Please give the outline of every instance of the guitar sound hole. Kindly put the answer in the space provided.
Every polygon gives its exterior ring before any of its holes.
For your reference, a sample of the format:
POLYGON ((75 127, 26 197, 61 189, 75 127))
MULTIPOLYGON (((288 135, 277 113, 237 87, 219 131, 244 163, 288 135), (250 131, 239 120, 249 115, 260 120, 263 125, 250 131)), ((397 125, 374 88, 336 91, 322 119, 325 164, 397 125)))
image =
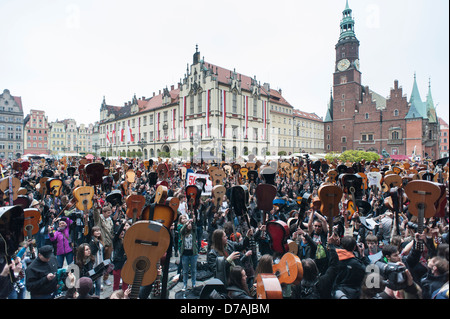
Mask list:
POLYGON ((421 210, 425 210, 425 206, 426 207, 424 203, 418 203, 417 206, 418 209, 421 210))
POLYGON ((144 271, 146 269, 147 265, 146 261, 144 260, 139 260, 138 262, 137 260, 135 267, 136 267, 136 271, 144 271))

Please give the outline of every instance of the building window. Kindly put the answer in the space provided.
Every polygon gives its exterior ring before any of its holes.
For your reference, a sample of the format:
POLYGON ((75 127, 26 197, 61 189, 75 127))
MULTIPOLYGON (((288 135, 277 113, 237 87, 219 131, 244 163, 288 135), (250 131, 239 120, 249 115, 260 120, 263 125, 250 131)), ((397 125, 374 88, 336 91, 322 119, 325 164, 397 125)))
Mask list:
POLYGON ((346 137, 342 137, 341 139, 342 143, 346 143, 347 141, 346 137))
POLYGON ((391 137, 392 140, 398 140, 399 138, 399 132, 397 131, 393 131, 391 137))
POLYGON ((365 119, 369 119, 369 113, 365 113, 365 119))
POLYGON ((233 92, 232 99, 232 112, 235 114, 237 114, 237 93, 235 92, 233 92))
POLYGON ((398 109, 395 109, 394 112, 394 116, 397 116, 395 117, 399 116, 399 112, 398 109))
POLYGON ((202 93, 199 93, 198 96, 198 113, 201 113, 202 111, 202 93))

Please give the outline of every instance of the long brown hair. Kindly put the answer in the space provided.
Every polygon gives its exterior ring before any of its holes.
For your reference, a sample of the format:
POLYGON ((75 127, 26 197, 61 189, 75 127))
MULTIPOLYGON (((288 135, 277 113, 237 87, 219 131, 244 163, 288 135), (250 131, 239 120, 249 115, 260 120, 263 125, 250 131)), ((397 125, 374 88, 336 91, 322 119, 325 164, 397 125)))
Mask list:
POLYGON ((259 274, 273 274, 273 257, 269 254, 263 254, 265 255, 261 256, 255 269, 255 277, 259 274))
POLYGON ((229 281, 229 286, 235 286, 243 290, 249 295, 250 295, 249 289, 247 284, 243 282, 242 271, 246 272, 242 266, 234 266, 230 268, 229 281))
POLYGON ((215 229, 212 235, 212 248, 216 250, 220 255, 224 256, 228 256, 228 251, 227 253, 226 248, 223 243, 223 237, 225 233, 222 229, 215 229))
POLYGON ((95 260, 95 256, 91 254, 89 257, 86 257, 85 254, 85 250, 86 246, 90 248, 90 245, 87 243, 82 243, 77 247, 75 259, 75 263, 81 268, 83 268, 84 265, 87 260, 87 258, 91 259, 93 261, 95 260))

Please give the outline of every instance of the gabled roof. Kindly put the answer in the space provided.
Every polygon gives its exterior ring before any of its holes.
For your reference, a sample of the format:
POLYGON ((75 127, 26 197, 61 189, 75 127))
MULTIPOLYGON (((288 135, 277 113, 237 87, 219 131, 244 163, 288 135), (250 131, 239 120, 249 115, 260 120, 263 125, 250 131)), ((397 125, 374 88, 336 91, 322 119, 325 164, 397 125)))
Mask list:
POLYGON ((310 120, 321 121, 322 123, 322 118, 318 116, 318 115, 314 113, 310 113, 302 111, 295 109, 293 111, 293 115, 297 117, 298 117, 310 120))

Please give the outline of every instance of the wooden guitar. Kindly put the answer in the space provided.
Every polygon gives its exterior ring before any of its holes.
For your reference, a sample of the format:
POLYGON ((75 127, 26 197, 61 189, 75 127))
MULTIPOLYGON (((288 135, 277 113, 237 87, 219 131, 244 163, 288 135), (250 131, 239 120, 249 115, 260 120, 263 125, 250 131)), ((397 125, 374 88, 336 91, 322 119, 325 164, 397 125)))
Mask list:
POLYGON ((87 221, 88 217, 88 213, 89 209, 91 209, 93 205, 94 188, 91 186, 79 186, 73 190, 73 195, 74 197, 77 201, 75 205, 76 205, 77 209, 84 212, 84 219, 85 217, 84 226, 84 230, 83 232, 85 236, 87 236, 89 232, 89 226, 87 221))
POLYGON ((303 269, 302 264, 299 257, 289 252, 288 252, 283 255, 281 259, 278 263, 273 265, 273 271, 276 276, 281 284, 292 284, 296 285, 300 283, 303 277, 303 269))
POLYGON ((145 205, 146 201, 145 197, 142 195, 138 195, 132 194, 134 195, 129 195, 126 199, 127 208, 126 215, 130 218, 132 219, 132 223, 135 223, 138 218, 140 218, 143 209, 145 205))
POLYGON ((331 236, 334 224, 333 222, 333 218, 339 214, 339 204, 342 198, 343 194, 343 190, 339 186, 331 184, 323 185, 319 188, 318 193, 321 203, 321 211, 323 215, 327 216, 328 226, 328 232, 331 236))
POLYGON ((18 191, 21 185, 21 181, 17 178, 12 176, 8 176, 1 179, 0 180, 0 190, 4 195, 4 199, 8 199, 10 203, 10 206, 14 206, 13 205, 14 200, 16 200, 18 195, 18 191))
POLYGON ((103 177, 105 172, 105 165, 99 162, 94 162, 96 163, 90 163, 85 166, 85 173, 87 177, 87 184, 93 186, 101 185, 103 181, 103 177))
MULTIPOLYGON (((0 257, 4 257, 8 265, 12 264, 11 263, 11 258, 16 252, 18 248, 20 243, 24 240, 24 234, 23 230, 24 226, 24 213, 22 207, 15 205, 17 206, 6 206, 0 207, 0 257)), ((10 267, 10 278, 11 282, 15 282, 16 280, 13 270, 10 267)))
POLYGON ((157 222, 165 226, 169 230, 171 226, 176 217, 176 213, 171 206, 164 204, 158 204, 154 203, 144 208, 142 215, 142 220, 149 220, 157 222))
POLYGON ((276 275, 272 274, 258 274, 256 280, 257 285, 256 294, 257 299, 283 299, 282 290, 281 284, 276 275))
POLYGON ((394 187, 401 187, 403 186, 403 182, 401 177, 399 175, 395 174, 389 174, 384 176, 383 184, 382 188, 384 193, 385 192, 389 192, 390 189, 394 187))
MULTIPOLYGON (((436 213, 436 209, 435 202, 439 199, 441 192, 440 187, 435 183, 430 181, 420 180, 415 180, 408 183, 404 188, 406 194, 410 202, 408 208, 410 213, 417 217, 418 221, 418 232, 419 234, 423 233, 424 226, 424 219, 433 217, 436 213)), ((423 242, 419 241, 418 244, 421 250, 423 242)))
POLYGON ((339 175, 337 170, 336 169, 332 169, 327 172, 328 179, 327 177, 327 182, 333 183, 333 184, 337 183, 337 179, 339 175))
POLYGON ((210 171, 210 178, 212 182, 213 187, 219 185, 223 185, 223 181, 225 177, 226 179, 226 173, 221 169, 217 168, 210 171))
POLYGON ((61 195, 61 191, 63 183, 61 179, 55 178, 48 178, 46 182, 48 193, 54 197, 58 197, 61 195))
POLYGON ((167 228, 160 223, 152 221, 136 221, 125 233, 123 244, 127 259, 123 266, 121 273, 122 280, 131 286, 131 292, 129 296, 130 299, 137 299, 139 295, 140 287, 149 285, 154 282, 157 276, 157 265, 160 259, 168 249, 170 242, 170 234, 167 228))
POLYGON ((445 217, 446 213, 446 207, 448 199, 447 198, 447 188, 444 184, 438 183, 434 183, 441 189, 440 196, 438 199, 435 204, 436 210, 435 218, 441 218, 445 217))
POLYGON ((347 216, 348 220, 352 220, 351 219, 355 213, 359 212, 358 206, 356 205, 356 201, 357 195, 355 194, 361 193, 362 187, 362 179, 360 175, 354 174, 345 173, 340 175, 339 179, 343 188, 343 192, 349 195, 350 199, 347 202, 347 216))
MULTIPOLYGON (((34 235, 36 235, 39 231, 39 222, 41 218, 41 214, 39 210, 34 208, 27 208, 23 210, 24 212, 24 235, 26 239, 32 239, 34 235)), ((34 250, 32 249, 34 245, 34 241, 32 241, 29 246, 31 251, 33 251, 32 255, 33 259, 35 257, 34 250)))

